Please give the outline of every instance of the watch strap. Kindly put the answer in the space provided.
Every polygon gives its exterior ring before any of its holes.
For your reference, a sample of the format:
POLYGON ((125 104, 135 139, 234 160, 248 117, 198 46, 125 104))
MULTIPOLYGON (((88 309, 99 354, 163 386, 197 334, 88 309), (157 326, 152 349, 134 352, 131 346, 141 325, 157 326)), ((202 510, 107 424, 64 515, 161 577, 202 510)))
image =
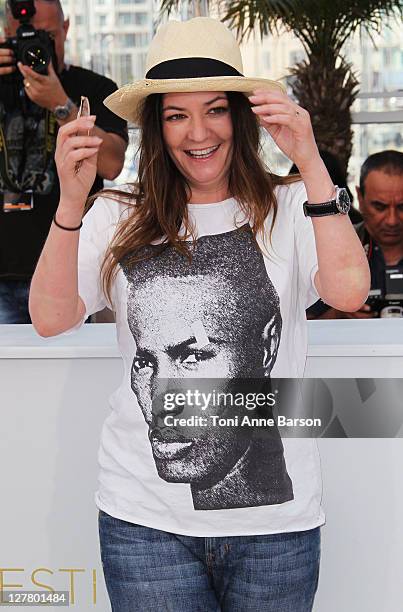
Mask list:
POLYGON ((335 199, 325 203, 314 204, 310 204, 306 201, 304 202, 303 207, 304 212, 305 216, 318 217, 331 215, 335 215, 341 213, 337 207, 336 201, 335 199))
POLYGON ((328 201, 315 204, 309 204, 306 200, 303 205, 303 208, 305 216, 315 217, 319 217, 331 215, 336 215, 340 214, 344 215, 348 214, 351 206, 351 202, 347 191, 345 187, 340 188, 335 184, 335 189, 336 193, 335 197, 328 201))

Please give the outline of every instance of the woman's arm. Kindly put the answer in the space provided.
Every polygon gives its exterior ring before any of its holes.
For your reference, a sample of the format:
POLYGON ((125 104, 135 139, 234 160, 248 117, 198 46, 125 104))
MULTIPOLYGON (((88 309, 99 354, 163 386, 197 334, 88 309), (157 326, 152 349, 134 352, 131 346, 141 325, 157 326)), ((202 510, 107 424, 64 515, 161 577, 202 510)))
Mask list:
MULTIPOLYGON (((62 229, 52 223, 50 230, 32 279, 29 300, 29 310, 34 328, 41 336, 53 336, 73 327, 82 319, 85 313, 85 306, 78 294, 78 255, 79 231, 70 231, 62 229)), ((87 197, 95 178, 97 163, 97 155, 102 139, 87 135, 87 131, 94 126, 95 116, 78 118, 59 129, 55 157, 60 183, 60 200, 56 215, 57 222, 65 227, 74 228, 80 225, 87 197), (76 174, 76 165, 78 161, 83 161, 80 170, 76 174), (83 137, 77 134, 84 131, 83 137)))
MULTIPOLYGON (((348 216, 339 214, 318 218, 312 218, 314 230, 318 262, 318 271, 315 277, 315 285, 320 296, 328 305, 345 312, 358 310, 367 298, 370 287, 370 270, 365 253, 348 216)), ((314 204, 328 201, 335 196, 334 186, 318 151, 311 124, 309 113, 290 99, 286 94, 255 89, 254 94, 248 98, 254 105, 251 110, 259 117, 261 125, 265 128, 279 147, 297 166, 307 191, 308 202, 314 204)))
MULTIPOLYGON (((322 217, 312 217, 318 261, 318 271, 315 277, 315 286, 320 296, 325 303, 338 310, 349 312, 358 310, 367 299, 370 286, 370 272, 367 258, 361 243, 348 216, 339 214, 322 217)), ((334 186, 319 154, 310 167, 300 172, 307 191, 308 202, 313 204, 328 201, 334 197, 334 186)))
MULTIPOLYGON (((29 310, 33 325, 39 335, 46 337, 56 335, 75 326, 81 320, 85 313, 85 306, 78 294, 78 253, 79 231, 67 231, 61 229, 52 223, 47 239, 37 264, 31 283, 29 298, 29 310)), ((76 227, 80 224, 84 205, 75 209, 61 201, 56 214, 57 222, 68 227, 76 227)))

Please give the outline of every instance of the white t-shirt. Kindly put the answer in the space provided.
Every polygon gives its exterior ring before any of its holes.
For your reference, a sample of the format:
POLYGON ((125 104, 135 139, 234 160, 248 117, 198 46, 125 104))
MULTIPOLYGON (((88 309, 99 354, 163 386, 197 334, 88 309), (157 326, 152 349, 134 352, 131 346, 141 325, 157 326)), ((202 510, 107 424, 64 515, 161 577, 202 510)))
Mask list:
MULTIPOLYGON (((237 428, 218 426, 219 417, 199 410, 198 414, 206 418, 207 426, 200 421, 194 426, 173 426, 172 418, 188 417, 187 407, 168 409, 158 398, 157 381, 189 378, 222 379, 251 375, 259 364, 270 378, 303 378, 307 349, 307 327, 305 309, 318 299, 313 279, 318 268, 312 221, 304 216, 302 206, 306 193, 303 182, 276 187, 278 212, 270 243, 266 249, 259 237, 260 251, 256 246, 245 218, 235 198, 211 204, 189 204, 189 213, 198 237, 191 265, 172 248, 133 266, 128 261, 122 262, 112 289, 113 310, 116 314, 117 339, 125 367, 122 383, 110 398, 111 411, 103 426, 99 454, 99 487, 95 497, 98 508, 123 520, 179 534, 210 537, 277 533, 311 529, 325 523, 321 505, 321 478, 317 445, 314 439, 256 437, 237 428)), ((127 205, 99 197, 84 219, 79 246, 79 293, 86 307, 86 317, 108 306, 100 281, 100 266, 119 219, 127 215, 127 205)), ((147 255, 159 246, 155 243, 144 250, 147 255)), ((267 237, 270 229, 270 216, 266 221, 267 237)))

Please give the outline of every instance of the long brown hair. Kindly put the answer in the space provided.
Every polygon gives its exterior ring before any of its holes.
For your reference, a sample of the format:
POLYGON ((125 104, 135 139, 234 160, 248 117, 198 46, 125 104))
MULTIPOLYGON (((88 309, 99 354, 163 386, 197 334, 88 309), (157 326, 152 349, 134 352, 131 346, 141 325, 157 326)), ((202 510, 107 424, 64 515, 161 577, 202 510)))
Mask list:
MULTIPOLYGON (((157 254, 169 245, 191 260, 191 251, 189 239, 195 240, 194 230, 189 220, 187 204, 191 196, 191 189, 186 179, 177 168, 169 155, 164 143, 162 129, 162 94, 150 94, 143 104, 140 127, 138 182, 133 183, 129 192, 116 189, 105 189, 89 198, 86 207, 87 211, 97 197, 102 196, 127 204, 132 209, 126 219, 120 221, 114 236, 106 252, 101 268, 101 277, 104 290, 111 303, 111 285, 118 271, 118 264, 125 257, 130 264, 141 260, 140 249, 155 240, 161 239, 161 246, 157 254), (183 224, 184 231, 179 237, 179 230, 183 224)), ((229 194, 238 200, 240 207, 248 216, 254 237, 263 229, 265 219, 272 209, 273 213, 269 235, 270 240, 277 213, 277 204, 274 192, 274 186, 299 180, 299 177, 281 177, 270 173, 262 160, 258 118, 251 112, 249 100, 240 92, 227 92, 233 127, 233 154, 229 174, 229 194)))

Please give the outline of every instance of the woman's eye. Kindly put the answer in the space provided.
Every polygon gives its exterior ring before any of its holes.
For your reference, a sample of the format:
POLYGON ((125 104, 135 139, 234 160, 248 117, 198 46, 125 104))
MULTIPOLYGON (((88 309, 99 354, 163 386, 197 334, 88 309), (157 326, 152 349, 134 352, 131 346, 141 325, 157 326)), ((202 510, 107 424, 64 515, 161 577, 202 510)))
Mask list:
POLYGON ((153 363, 149 360, 145 358, 139 357, 135 357, 133 361, 133 369, 137 372, 144 369, 149 368, 153 369, 153 363))
MULTIPOLYGON (((215 106, 214 108, 210 108, 208 112, 209 115, 221 115, 229 110, 229 106, 215 106)), ((165 117, 165 121, 178 121, 178 119, 181 119, 186 116, 179 113, 174 114, 176 115, 170 115, 167 117, 165 117)))
POLYGON ((166 121, 170 121, 175 119, 176 117, 180 117, 184 115, 176 114, 171 116, 170 116, 166 118, 166 121))
POLYGON ((217 114, 222 114, 224 112, 228 111, 228 107, 216 107, 210 110, 215 111, 221 111, 218 113, 214 113, 217 114))

